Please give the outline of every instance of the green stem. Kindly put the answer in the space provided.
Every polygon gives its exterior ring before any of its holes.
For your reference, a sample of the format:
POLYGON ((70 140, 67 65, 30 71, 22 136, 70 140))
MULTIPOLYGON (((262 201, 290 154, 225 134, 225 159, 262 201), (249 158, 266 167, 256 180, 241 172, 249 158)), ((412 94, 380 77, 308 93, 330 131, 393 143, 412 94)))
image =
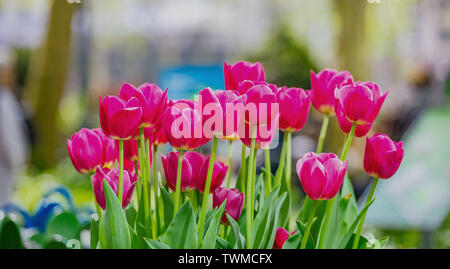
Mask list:
POLYGON ((272 183, 271 164, 270 155, 270 150, 271 149, 267 148, 264 150, 265 156, 265 171, 266 169, 265 176, 265 186, 266 188, 265 195, 266 199, 268 195, 271 191, 272 183))
POLYGON ((340 159, 343 161, 344 161, 347 159, 348 151, 352 141, 352 139, 354 135, 357 125, 356 123, 353 123, 352 127, 344 145, 343 151, 342 151, 340 159))
POLYGON ((253 165, 255 148, 256 126, 254 126, 252 131, 249 160, 247 178, 247 193, 246 197, 247 202, 246 211, 247 231, 246 229, 247 234, 247 238, 246 240, 247 244, 247 248, 250 249, 252 245, 251 238, 251 229, 253 220, 252 215, 253 217, 253 201, 252 197, 253 197, 252 193, 253 189, 252 186, 253 182, 252 177, 253 179, 253 165))
POLYGON ((203 232, 205 219, 206 215, 206 211, 208 202, 208 198, 210 190, 213 171, 214 164, 218 141, 218 139, 215 135, 213 139, 213 144, 212 151, 210 156, 208 169, 204 192, 203 197, 201 212, 199 222, 199 228, 198 232, 199 236, 199 246, 202 246, 203 232))
POLYGON ((158 231, 162 230, 161 229, 161 217, 162 215, 159 197, 159 183, 157 167, 157 160, 158 146, 154 145, 156 146, 153 146, 154 152, 153 157, 153 161, 152 165, 153 165, 154 188, 155 206, 155 210, 157 223, 158 231))
POLYGON ((318 245, 317 249, 322 249, 324 240, 328 226, 329 221, 332 213, 333 206, 335 202, 336 196, 331 199, 327 201, 327 203, 325 217, 323 220, 322 228, 321 228, 319 240, 317 245, 318 245))
POLYGON ((228 165, 227 182, 227 188, 230 188, 231 177, 232 171, 232 149, 233 141, 231 140, 229 140, 228 157, 228 165))
POLYGON ((300 249, 305 249, 308 239, 311 228, 315 214, 316 208, 317 210, 318 202, 316 201, 314 201, 312 208, 310 213, 305 231, 303 236, 302 237, 301 246, 300 244, 300 249))
POLYGON ((181 183, 182 164, 183 152, 183 150, 179 150, 178 164, 177 171, 176 189, 175 194, 175 198, 174 213, 173 215, 175 216, 180 206, 180 201, 181 183))
POLYGON ((292 156, 292 132, 288 131, 286 131, 285 134, 287 136, 287 140, 286 161, 285 177, 287 189, 289 194, 290 194, 291 186, 291 176, 292 156))
POLYGON ((287 138, 287 136, 285 133, 283 137, 283 142, 281 151, 279 165, 277 171, 275 175, 275 184, 274 186, 275 188, 281 185, 281 180, 284 170, 284 165, 286 157, 287 138))
POLYGON ((118 191, 118 199, 120 203, 121 207, 122 206, 123 196, 123 182, 124 156, 124 141, 125 140, 121 139, 119 141, 119 172, 118 191))
MULTIPOLYGON (((158 229, 157 220, 158 211, 157 194, 157 186, 158 188, 157 180, 157 176, 155 170, 156 166, 152 165, 153 167, 153 187, 154 187, 152 192, 152 189, 150 189, 150 193, 154 193, 150 196, 153 196, 154 200, 154 206, 155 204, 154 210, 154 214, 151 214, 152 226, 152 232, 153 238, 156 238, 158 229)), ((151 149, 153 151, 153 147, 150 146, 150 140, 146 138, 146 147, 149 152, 147 156, 147 161, 148 169, 150 172, 150 153, 151 149)), ((155 162, 155 158, 154 151, 153 153, 152 151, 153 161, 153 165, 155 162)), ((150 186, 148 187, 151 187, 151 179, 152 181, 151 177, 149 181, 150 182, 150 186)))
MULTIPOLYGON (((356 249, 358 246, 361 233, 362 229, 364 225, 365 218, 367 213, 367 211, 365 211, 361 218, 353 243, 352 249, 356 249)), ((377 184, 379 180, 378 178, 375 178, 373 182, 368 196, 365 205, 367 206, 368 203, 372 200, 377 184)))
POLYGON ((316 153, 318 154, 322 152, 323 146, 327 131, 327 129, 329 122, 329 115, 327 114, 325 114, 323 119, 318 142, 317 147, 316 153))
POLYGON ((241 192, 246 193, 245 179, 246 167, 246 148, 245 144, 242 143, 241 156, 241 160, 240 179, 240 185, 242 186, 239 186, 241 192))
POLYGON ((140 144, 139 142, 140 150, 139 148, 140 154, 140 165, 142 182, 143 196, 144 200, 143 202, 144 206, 143 211, 144 209, 144 218, 146 235, 150 237, 152 234, 150 216, 150 202, 149 187, 148 175, 149 171, 147 171, 146 158, 146 151, 145 149, 146 145, 145 141, 144 128, 140 128, 140 144))

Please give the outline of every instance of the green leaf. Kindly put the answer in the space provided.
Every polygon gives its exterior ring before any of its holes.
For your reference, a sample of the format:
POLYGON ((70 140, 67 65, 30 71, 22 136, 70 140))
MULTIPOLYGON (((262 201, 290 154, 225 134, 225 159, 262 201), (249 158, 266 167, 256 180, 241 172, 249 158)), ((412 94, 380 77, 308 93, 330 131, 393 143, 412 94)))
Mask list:
POLYGON ((186 201, 181 207, 173 219, 170 223, 166 231, 162 237, 162 242, 174 249, 192 249, 197 248, 198 241, 196 221, 194 212, 192 207, 189 201, 186 201))
POLYGON ((133 227, 135 227, 135 223, 137 218, 137 212, 135 208, 130 204, 126 207, 125 211, 125 215, 127 219, 128 224, 133 227))
POLYGON ((231 231, 229 235, 228 241, 231 247, 232 245, 234 249, 244 249, 245 247, 245 237, 240 233, 240 229, 238 224, 237 223, 232 217, 227 214, 226 217, 231 227, 231 231))
POLYGON ((340 242, 337 244, 337 248, 341 249, 346 247, 347 244, 351 238, 351 235, 352 237, 354 231, 359 223, 360 220, 365 213, 373 202, 374 202, 375 198, 368 203, 366 205, 361 211, 356 218, 346 233, 344 237, 340 240, 339 239, 334 242, 340 242))
POLYGON ((55 240, 53 240, 51 241, 44 246, 44 249, 67 249, 66 245, 63 242, 55 240))
MULTIPOLYGON (((363 236, 361 235, 359 240, 357 249, 366 249, 373 248, 368 245, 369 241, 363 236)), ((353 243, 355 237, 355 233, 354 235, 353 233, 350 239, 345 248, 346 249, 352 249, 353 243)))
POLYGON ((220 249, 232 249, 231 245, 224 239, 220 237, 216 237, 216 241, 218 246, 219 246, 220 249))
POLYGON ((23 249, 25 248, 22 242, 22 240, 19 228, 9 217, 4 217, 2 223, 0 231, 0 249, 23 249))
POLYGON ((274 241, 275 240, 276 230, 279 226, 278 225, 279 221, 279 217, 282 205, 286 198, 287 194, 288 193, 283 193, 283 195, 277 199, 277 200, 272 206, 270 220, 268 227, 268 230, 266 240, 261 242, 260 248, 272 249, 274 241))
POLYGON ((146 243, 143 239, 139 237, 137 233, 133 228, 132 226, 129 226, 131 243, 131 249, 146 249, 148 248, 146 243))
MULTIPOLYGON (((140 199, 139 203, 138 210, 134 224, 135 230, 138 236, 142 238, 143 237, 147 236, 146 224, 145 220, 145 216, 144 207, 145 209, 144 202, 144 197, 142 189, 141 191, 140 199)), ((150 230, 152 228, 150 227, 149 227, 150 230)), ((150 225, 151 226, 151 223, 149 223, 150 225)))
POLYGON ((151 249, 169 249, 171 248, 167 245, 159 241, 154 240, 146 238, 144 238, 144 239, 150 248, 151 249))
POLYGON ((163 201, 164 209, 164 221, 167 227, 168 224, 171 223, 173 217, 174 205, 172 198, 164 187, 161 187, 160 189, 161 193, 161 197, 163 201))
POLYGON ((298 231, 295 232, 295 233, 286 240, 283 246, 283 249, 299 249, 301 242, 302 236, 300 232, 298 231))
POLYGON ((201 249, 215 249, 217 232, 221 221, 222 216, 224 212, 226 203, 226 198, 225 200, 220 207, 220 208, 214 210, 210 223, 202 241, 201 249))
MULTIPOLYGON (((306 227, 307 224, 299 220, 297 220, 297 227, 300 235, 303 237, 306 227)), ((306 249, 314 249, 315 245, 315 242, 310 232, 305 248, 306 249)), ((313 219, 313 224, 318 221, 316 217, 314 218, 313 219)), ((301 247, 300 246, 300 244, 299 244, 297 248, 301 247)))
POLYGON ((241 192, 246 193, 245 191, 246 185, 245 183, 247 178, 248 166, 249 158, 248 156, 245 160, 245 166, 244 173, 241 173, 242 166, 241 168, 240 168, 236 182, 236 188, 240 190, 241 192))
POLYGON ((46 234, 46 238, 51 238, 55 235, 59 235, 63 236, 66 240, 75 239, 79 239, 80 233, 80 224, 77 219, 75 215, 70 212, 62 212, 51 219, 47 227, 46 234))
POLYGON ((278 186, 272 193, 270 193, 265 202, 263 206, 257 214, 252 227, 251 234, 252 244, 251 248, 258 248, 262 242, 264 242, 269 232, 269 226, 270 222, 271 210, 273 210, 273 203, 277 196, 278 196, 279 188, 278 186))
POLYGON ((90 233, 90 248, 92 249, 96 249, 98 245, 99 239, 99 222, 93 219, 91 220, 90 233))
POLYGON ((101 219, 99 228, 100 228, 99 236, 100 244, 103 249, 129 249, 131 246, 131 239, 127 221, 125 214, 119 201, 117 197, 111 187, 106 180, 103 180, 103 185, 105 194, 106 204, 106 209, 104 214, 101 219))

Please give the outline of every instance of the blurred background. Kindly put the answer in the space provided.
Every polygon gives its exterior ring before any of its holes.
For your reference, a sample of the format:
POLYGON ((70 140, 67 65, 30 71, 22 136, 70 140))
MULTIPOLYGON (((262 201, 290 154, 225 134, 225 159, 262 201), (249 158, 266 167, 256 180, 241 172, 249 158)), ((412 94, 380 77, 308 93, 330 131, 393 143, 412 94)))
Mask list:
MULTIPOLYGON (((347 69, 359 80, 370 80, 379 84, 383 91, 391 91, 369 135, 379 132, 387 133, 395 140, 404 140, 406 156, 396 176, 378 185, 376 202, 369 211, 367 221, 369 237, 390 236, 389 248, 450 248, 450 104, 450 1, 446 0, 211 0, 94 0, 0 0, 0 206, 11 202, 29 211, 37 210, 42 194, 62 184, 70 188, 76 206, 93 205, 89 177, 77 173, 69 161, 65 141, 81 127, 99 127, 98 104, 100 95, 117 94, 124 81, 139 85, 145 82, 155 82, 162 88, 168 87, 171 99, 190 98, 206 86, 216 89, 223 88, 223 62, 233 63, 239 60, 261 61, 265 68, 268 82, 310 89, 309 70, 319 71, 323 68, 347 69)), ((293 162, 308 151, 315 150, 322 116, 313 108, 305 127, 293 137, 293 162)), ((364 173, 362 161, 365 138, 355 138, 350 150, 349 169, 357 197, 364 201, 370 178, 364 173)), ((333 117, 325 144, 326 151, 339 153, 345 138, 333 117)), ((240 146, 236 142, 233 169, 234 175, 239 171, 240 146)), ((227 148, 226 143, 220 143, 219 158, 226 163, 227 148)), ((272 165, 275 172, 280 148, 271 151, 272 165)), ((295 174, 291 181, 297 185, 299 206, 304 198, 295 174)), ((208 144, 202 150, 208 152, 208 144)), ((263 164, 263 155, 258 163, 263 164)))

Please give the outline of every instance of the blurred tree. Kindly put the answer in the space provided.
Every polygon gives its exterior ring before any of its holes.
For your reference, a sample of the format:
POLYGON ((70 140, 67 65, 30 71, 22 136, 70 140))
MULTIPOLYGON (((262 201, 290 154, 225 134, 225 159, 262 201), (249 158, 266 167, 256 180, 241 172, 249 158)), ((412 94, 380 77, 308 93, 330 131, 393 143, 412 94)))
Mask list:
POLYGON ((311 58, 307 47, 299 43, 289 30, 290 30, 286 22, 282 22, 276 23, 271 37, 260 52, 246 57, 251 61, 260 61, 264 66, 268 82, 281 86, 286 85, 292 87, 300 87, 306 89, 310 89, 310 70, 317 70, 316 65, 311 58))
POLYGON ((31 102, 34 110, 33 117, 36 133, 36 142, 32 150, 32 161, 38 168, 42 169, 50 167, 55 164, 55 150, 60 146, 56 122, 59 105, 65 85, 70 55, 71 33, 71 23, 73 15, 79 4, 69 4, 68 1, 54 0, 52 3, 49 18, 47 35, 43 45, 34 55, 35 59, 31 62, 30 73, 27 83, 27 90, 30 94, 31 102))

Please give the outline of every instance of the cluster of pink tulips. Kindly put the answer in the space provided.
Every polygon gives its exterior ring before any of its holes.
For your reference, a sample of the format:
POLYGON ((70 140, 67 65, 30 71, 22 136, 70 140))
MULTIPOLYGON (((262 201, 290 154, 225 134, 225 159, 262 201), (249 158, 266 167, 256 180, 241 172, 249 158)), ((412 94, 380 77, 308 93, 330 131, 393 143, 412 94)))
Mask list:
POLYGON ((103 248, 362 248, 368 247, 367 240, 361 234, 368 207, 373 203, 375 188, 379 179, 388 179, 398 170, 404 154, 402 142, 394 142, 386 134, 377 134, 367 138, 364 159, 364 169, 374 179, 365 207, 358 212, 351 185, 347 175, 347 157, 353 136, 366 137, 389 92, 382 93, 377 83, 355 81, 349 72, 325 69, 316 74, 311 71, 311 90, 284 86, 280 87, 266 82, 264 69, 261 64, 241 61, 233 65, 224 64, 225 90, 202 89, 196 100, 168 100, 168 89, 162 90, 156 84, 146 83, 138 87, 127 83, 122 86, 119 96, 106 96, 100 99, 99 109, 101 129, 81 129, 67 141, 69 155, 76 170, 81 173, 90 173, 97 207, 98 221, 92 221, 97 228, 91 230, 91 246, 103 248), (298 215, 291 211, 291 147, 292 133, 300 131, 307 122, 311 104, 324 115, 316 152, 308 152, 296 162, 296 170, 302 187, 307 196, 298 215), (322 151, 329 120, 333 116, 337 117, 340 127, 347 137, 340 156, 322 151), (280 159, 275 175, 271 174, 270 145, 278 129, 284 133, 280 159), (237 179, 232 180, 232 144, 242 141, 241 167, 237 179), (219 140, 227 142, 229 147, 228 164, 216 161, 216 151, 219 140), (260 176, 256 175, 256 157, 258 151, 264 151, 265 163, 260 176), (211 155, 204 155, 194 150, 212 140, 211 155), (158 147, 167 143, 175 150, 165 155, 158 155, 158 147), (163 167, 157 168, 159 160, 163 167))

